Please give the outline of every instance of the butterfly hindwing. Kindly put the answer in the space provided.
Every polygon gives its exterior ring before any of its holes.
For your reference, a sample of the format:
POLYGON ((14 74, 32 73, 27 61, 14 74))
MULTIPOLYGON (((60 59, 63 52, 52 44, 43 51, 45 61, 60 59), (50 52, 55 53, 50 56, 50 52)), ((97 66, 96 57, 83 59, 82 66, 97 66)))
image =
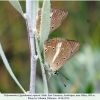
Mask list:
POLYGON ((70 42, 71 49, 71 53, 69 59, 73 56, 74 56, 74 55, 78 50, 80 46, 80 43, 78 41, 72 40, 68 40, 69 44, 70 42))

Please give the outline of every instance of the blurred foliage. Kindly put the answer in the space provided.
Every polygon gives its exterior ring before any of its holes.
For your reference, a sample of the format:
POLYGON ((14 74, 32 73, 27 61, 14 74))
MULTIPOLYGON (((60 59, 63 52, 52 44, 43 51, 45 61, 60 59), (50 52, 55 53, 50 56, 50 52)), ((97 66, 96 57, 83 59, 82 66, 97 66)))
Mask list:
MULTIPOLYGON (((68 16, 64 21, 59 28, 55 30, 52 34, 50 34, 49 38, 56 37, 61 37, 73 40, 77 40, 80 41, 81 45, 80 49, 76 54, 76 55, 69 60, 63 67, 58 70, 63 73, 70 80, 66 80, 64 77, 60 76, 62 77, 64 82, 67 86, 68 87, 64 87, 62 82, 59 76, 52 76, 48 82, 49 88, 49 92, 52 93, 99 93, 100 91, 100 35, 99 37, 100 31, 100 2, 98 1, 52 1, 51 3, 51 7, 59 8, 64 9, 68 11, 68 16)), ((3 9, 0 9, 0 41, 2 45, 4 51, 6 55, 14 73, 17 78, 26 91, 29 90, 30 70, 30 54, 29 49, 28 38, 25 20, 23 18, 13 7, 8 1, 0 1, 0 7, 3 9)), ((0 91, 3 93, 23 93, 13 80, 7 71, 0 57, 0 91)), ((39 66, 39 62, 37 62, 37 66, 36 89, 36 93, 43 93, 43 84, 40 65, 39 66)), ((25 12, 25 1, 20 1, 21 5, 24 12, 25 12)), ((40 4, 41 6, 41 1, 40 4)))

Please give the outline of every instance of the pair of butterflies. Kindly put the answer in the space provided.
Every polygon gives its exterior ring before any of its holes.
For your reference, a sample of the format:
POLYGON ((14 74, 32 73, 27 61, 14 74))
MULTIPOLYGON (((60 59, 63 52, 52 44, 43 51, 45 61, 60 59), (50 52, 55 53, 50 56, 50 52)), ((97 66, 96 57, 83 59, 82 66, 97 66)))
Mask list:
MULTIPOLYGON (((79 48, 80 47, 80 43, 78 41, 65 39, 63 38, 55 38, 47 40, 44 44, 44 54, 46 69, 48 70, 49 74, 56 74, 57 76, 57 70, 63 66, 76 52, 79 48)), ((50 15, 51 20, 50 31, 50 33, 54 31, 55 29, 59 27, 65 18, 67 17, 68 13, 68 12, 61 9, 53 8, 51 8, 50 11, 51 15, 50 13, 51 17, 50 15)), ((39 34, 40 29, 41 19, 41 9, 39 9, 38 14, 38 16, 36 22, 36 29, 39 34)))

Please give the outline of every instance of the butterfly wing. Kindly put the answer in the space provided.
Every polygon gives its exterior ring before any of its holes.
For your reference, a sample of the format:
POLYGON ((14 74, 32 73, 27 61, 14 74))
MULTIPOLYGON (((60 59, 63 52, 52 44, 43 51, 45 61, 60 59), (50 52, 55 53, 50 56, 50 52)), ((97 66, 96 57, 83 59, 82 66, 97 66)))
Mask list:
POLYGON ((54 57, 55 56, 57 57, 54 59, 52 59, 52 63, 50 64, 51 66, 52 71, 56 71, 57 70, 61 67, 62 67, 63 64, 65 64, 70 56, 71 49, 70 51, 71 48, 69 42, 65 39, 57 38, 56 40, 58 41, 56 45, 56 51, 57 52, 59 50, 60 50, 58 55, 56 56, 56 53, 55 53, 54 57), (57 48, 57 46, 60 42, 62 44, 61 47, 57 48))
POLYGON ((69 59, 73 56, 75 55, 75 54, 78 50, 81 44, 77 41, 73 40, 68 40, 69 44, 70 42, 71 49, 71 53, 69 59))
POLYGON ((66 63, 68 60, 69 59, 74 55, 79 48, 80 44, 78 41, 70 40, 59 38, 55 38, 51 39, 45 42, 44 48, 44 52, 45 58, 50 65, 50 67, 53 72, 57 70, 61 67, 62 67, 62 65, 66 63))
POLYGON ((41 9, 38 10, 38 15, 36 19, 36 30, 38 34, 40 30, 41 18, 41 9))
MULTIPOLYGON (((51 22, 50 29, 50 33, 54 31, 55 29, 59 27, 65 18, 67 17, 68 13, 68 12, 61 9, 53 8, 51 8, 50 11, 50 16, 51 22)), ((36 29, 39 34, 40 29, 41 19, 41 10, 43 9, 39 9, 38 12, 38 16, 36 20, 36 29)))
POLYGON ((44 47, 44 57, 46 61, 50 64, 52 63, 52 60, 56 51, 55 47, 56 47, 57 42, 55 38, 54 39, 50 39, 45 42, 44 47))
POLYGON ((50 29, 50 33, 54 31, 55 29, 59 27, 65 18, 67 17, 68 13, 67 11, 61 9, 53 8, 52 8, 50 12, 52 13, 51 22, 50 29))
POLYGON ((56 38, 52 38, 54 39, 51 39, 45 42, 44 47, 44 53, 46 61, 50 64, 50 69, 51 67, 52 71, 55 71, 59 69, 66 61, 69 57, 70 55, 70 51, 71 53, 70 49, 70 45, 68 41, 65 40, 67 39, 56 38))

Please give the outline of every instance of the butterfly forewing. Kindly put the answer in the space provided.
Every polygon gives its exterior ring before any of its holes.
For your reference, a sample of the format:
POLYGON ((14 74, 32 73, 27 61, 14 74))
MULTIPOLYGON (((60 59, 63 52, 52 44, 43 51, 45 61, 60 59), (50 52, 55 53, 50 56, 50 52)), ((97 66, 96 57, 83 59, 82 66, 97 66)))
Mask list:
POLYGON ((51 9, 52 16, 51 19, 50 32, 50 33, 54 31, 55 29, 59 27, 65 18, 67 17, 68 13, 68 12, 61 9, 60 9, 55 8, 51 9))
POLYGON ((70 55, 71 49, 70 45, 68 41, 65 40, 67 39, 58 38, 54 38, 52 39, 51 39, 45 42, 44 47, 44 53, 46 61, 49 63, 52 70, 52 71, 56 71, 57 70, 66 62, 70 55))
MULTIPOLYGON (((55 29, 59 27, 65 18, 67 17, 68 13, 68 12, 61 9, 53 8, 51 8, 50 11, 50 16, 51 22, 50 29, 50 33, 54 31, 55 29)), ((40 29, 41 19, 41 9, 39 9, 38 12, 38 16, 36 22, 36 29, 39 34, 40 29)))
MULTIPOLYGON (((68 41, 66 41, 66 39, 59 39, 58 37, 57 39, 59 42, 58 42, 58 45, 59 43, 62 43, 61 47, 58 48, 56 48, 56 52, 57 52, 57 49, 60 49, 59 54, 56 56, 56 58, 54 59, 54 61, 52 60, 51 67, 53 71, 55 71, 58 70, 62 65, 65 64, 70 56, 71 48, 69 42, 68 41)), ((57 44, 56 44, 57 45, 57 44)), ((56 53, 55 53, 56 54, 56 53)), ((54 55, 55 56, 55 55, 54 55)))
POLYGON ((44 45, 44 52, 45 60, 50 63, 49 64, 53 63, 52 62, 51 58, 52 60, 56 51, 56 49, 55 48, 57 43, 55 42, 57 42, 56 39, 50 39, 46 41, 44 45))

